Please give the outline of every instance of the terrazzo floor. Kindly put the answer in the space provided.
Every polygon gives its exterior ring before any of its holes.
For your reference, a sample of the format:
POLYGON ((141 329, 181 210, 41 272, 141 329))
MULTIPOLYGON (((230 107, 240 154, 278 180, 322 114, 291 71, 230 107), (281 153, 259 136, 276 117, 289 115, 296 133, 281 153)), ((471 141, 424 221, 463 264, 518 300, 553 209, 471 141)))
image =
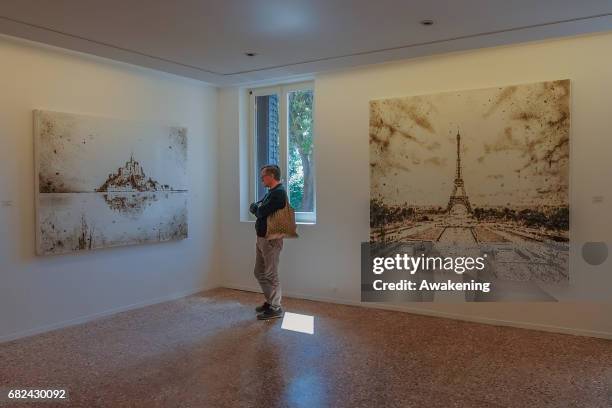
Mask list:
POLYGON ((92 322, 6 343, 0 345, 0 387, 67 388, 70 401, 4 405, 0 406, 79 407, 353 407, 521 407, 612 407, 612 341, 487 325, 387 311, 286 298, 284 302, 286 310, 315 316, 314 335, 280 329, 282 320, 256 321, 253 307, 261 302, 261 295, 228 289, 216 289, 186 298, 122 313, 92 322))

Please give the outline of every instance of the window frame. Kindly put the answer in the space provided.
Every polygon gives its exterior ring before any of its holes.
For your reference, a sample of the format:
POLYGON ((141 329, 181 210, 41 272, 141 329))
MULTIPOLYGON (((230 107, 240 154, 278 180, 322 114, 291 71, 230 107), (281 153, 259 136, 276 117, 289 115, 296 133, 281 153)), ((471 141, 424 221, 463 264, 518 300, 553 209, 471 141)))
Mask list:
MULTIPOLYGON (((315 122, 315 112, 314 81, 301 82, 254 88, 248 89, 249 99, 249 107, 248 136, 249 144, 248 148, 249 154, 249 202, 256 201, 259 179, 259 170, 257 162, 257 154, 256 97, 276 94, 279 99, 279 164, 281 168, 282 178, 289 196, 289 173, 288 168, 289 146, 289 129, 288 116, 289 94, 296 91, 309 90, 313 92, 313 109, 312 113, 313 127, 312 131, 314 140, 313 159, 314 166, 312 170, 313 178, 313 212, 295 211, 296 222, 300 224, 316 224, 317 201, 316 186, 316 143, 314 126, 315 122)), ((256 218, 249 213, 249 218, 252 222, 256 218)))

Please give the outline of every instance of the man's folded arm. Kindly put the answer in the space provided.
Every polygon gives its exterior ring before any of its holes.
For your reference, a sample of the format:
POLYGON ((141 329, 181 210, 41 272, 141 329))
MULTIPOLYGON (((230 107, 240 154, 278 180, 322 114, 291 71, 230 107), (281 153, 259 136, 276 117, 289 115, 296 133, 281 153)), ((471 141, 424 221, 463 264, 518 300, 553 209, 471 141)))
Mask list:
POLYGON ((265 217, 280 209, 282 209, 285 205, 285 200, 286 200, 284 192, 279 191, 270 195, 269 199, 259 205, 257 209, 255 214, 257 218, 265 217))

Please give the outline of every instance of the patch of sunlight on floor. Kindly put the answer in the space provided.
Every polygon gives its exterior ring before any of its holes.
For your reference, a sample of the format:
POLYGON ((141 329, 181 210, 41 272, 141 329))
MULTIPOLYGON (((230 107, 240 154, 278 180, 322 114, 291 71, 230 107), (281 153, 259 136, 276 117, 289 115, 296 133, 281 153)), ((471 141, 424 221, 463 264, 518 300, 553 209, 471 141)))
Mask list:
POLYGON ((305 333, 310 334, 314 334, 314 316, 294 313, 285 312, 281 328, 283 329, 305 333))

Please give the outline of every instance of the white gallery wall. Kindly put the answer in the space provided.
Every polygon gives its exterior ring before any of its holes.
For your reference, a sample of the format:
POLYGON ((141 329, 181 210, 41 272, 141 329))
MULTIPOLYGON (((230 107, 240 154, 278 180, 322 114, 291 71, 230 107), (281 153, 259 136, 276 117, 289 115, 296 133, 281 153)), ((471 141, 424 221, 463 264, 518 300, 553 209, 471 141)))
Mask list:
MULTIPOLYGON (((249 198, 239 193, 245 185, 248 154, 240 139, 246 137, 246 90, 230 87, 220 90, 195 81, 111 61, 0 36, 0 282, 0 342, 112 313, 120 310, 170 299, 219 285, 258 291, 253 274, 255 235, 253 222, 240 222, 249 198), (47 257, 35 257, 34 195, 33 108, 127 119, 171 122, 189 128, 189 240, 47 257)), ((612 99, 612 37, 611 33, 458 53, 318 75, 315 80, 316 161, 317 171, 317 224, 300 226, 300 240, 287 240, 281 259, 281 278, 287 295, 358 305, 360 297, 360 243, 369 237, 369 187, 368 102, 372 99, 501 86, 566 78, 572 80, 571 185, 571 288, 551 290, 563 303, 409 304, 385 307, 471 320, 599 336, 612 337, 612 259, 597 267, 587 265, 580 257, 581 245, 587 241, 604 241, 612 246, 612 120, 610 114, 612 99)))
MULTIPOLYGON (((399 309, 471 320, 612 338, 612 258, 600 266, 589 266, 581 258, 581 246, 588 241, 603 241, 612 246, 612 52, 612 33, 594 35, 451 54, 319 75, 315 78, 315 148, 317 179, 317 224, 300 226, 301 239, 286 241, 281 258, 281 278, 286 295, 354 304, 360 300, 360 243, 369 239, 369 167, 368 102, 373 99, 492 87, 560 79, 571 79, 571 137, 570 188, 571 246, 570 269, 573 284, 565 289, 549 288, 563 303, 472 303, 448 304, 416 303, 390 306, 399 309)), ((245 172, 246 150, 239 142, 245 131, 244 89, 221 89, 219 96, 220 136, 219 172, 223 175, 219 190, 221 212, 220 249, 223 284, 228 287, 257 290, 257 284, 252 275, 255 237, 253 223, 239 221, 246 199, 240 194, 241 172, 245 172)))
POLYGON ((218 285, 218 163, 217 89, 199 82, 132 66, 5 37, 0 38, 0 341, 22 336, 77 322, 132 307, 174 298, 218 285), (33 108, 134 120, 151 120, 177 124, 188 128, 189 238, 184 241, 112 249, 47 257, 35 257, 34 191, 33 108))

